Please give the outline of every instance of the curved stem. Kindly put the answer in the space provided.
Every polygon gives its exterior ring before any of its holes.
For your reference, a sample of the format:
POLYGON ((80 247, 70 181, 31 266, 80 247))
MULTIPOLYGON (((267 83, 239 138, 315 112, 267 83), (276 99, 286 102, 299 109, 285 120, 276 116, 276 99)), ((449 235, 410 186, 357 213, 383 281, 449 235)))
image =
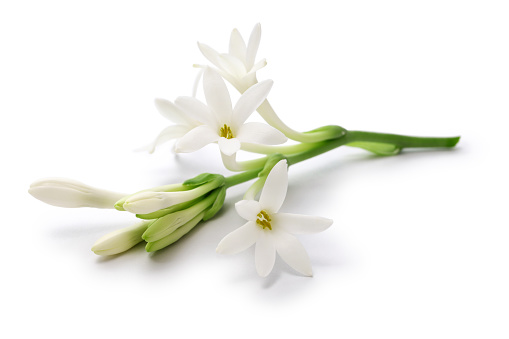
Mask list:
POLYGON ((229 170, 235 172, 250 170, 259 168, 263 168, 264 165, 267 159, 267 157, 258 158, 256 159, 238 162, 236 160, 236 154, 229 156, 221 153, 222 160, 225 167, 229 170))
POLYGON ((302 153, 288 156, 288 163, 291 165, 303 161, 331 150, 343 145, 355 142, 374 142, 379 143, 392 144, 402 149, 405 148, 443 147, 454 147, 458 142, 461 137, 419 137, 382 133, 358 131, 347 131, 344 136, 336 139, 323 141, 318 143, 314 143, 314 148, 302 153))
POLYGON ((304 143, 312 143, 335 138, 339 137, 342 135, 335 134, 331 134, 331 131, 325 131, 320 130, 307 132, 302 133, 295 130, 286 125, 277 115, 272 107, 268 101, 269 100, 265 100, 257 109, 258 112, 263 119, 270 125, 281 131, 286 136, 290 139, 304 143))

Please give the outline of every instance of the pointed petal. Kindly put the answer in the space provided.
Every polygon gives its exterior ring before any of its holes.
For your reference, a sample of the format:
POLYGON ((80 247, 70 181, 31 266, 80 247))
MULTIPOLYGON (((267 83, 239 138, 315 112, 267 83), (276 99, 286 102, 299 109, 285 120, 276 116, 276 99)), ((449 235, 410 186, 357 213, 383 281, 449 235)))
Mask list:
POLYGON ((219 123, 222 124, 230 124, 232 112, 232 108, 231 99, 228 90, 224 81, 218 73, 208 67, 205 70, 203 76, 203 84, 204 92, 207 104, 216 116, 219 123))
POLYGON ((203 103, 197 99, 192 97, 183 96, 179 97, 175 100, 175 105, 182 109, 188 116, 195 120, 212 127, 217 127, 218 125, 217 119, 212 114, 209 108, 203 103))
POLYGON ((285 231, 289 233, 296 234, 306 234, 322 232, 331 226, 333 222, 333 220, 321 217, 295 214, 285 213, 277 213, 272 216, 274 226, 285 231))
POLYGON ((249 70, 248 75, 254 73, 267 65, 267 63, 266 59, 263 59, 258 62, 249 70))
POLYGON ((220 59, 220 54, 212 48, 205 44, 198 42, 198 47, 203 55, 213 64, 217 67, 220 68, 222 67, 220 59))
POLYGON ((238 131, 236 137, 242 142, 248 143, 270 145, 274 145, 281 144, 287 141, 288 139, 283 133, 269 125, 262 123, 254 122, 243 124, 238 131))
POLYGON ((260 43, 261 35, 261 26, 258 22, 258 24, 256 24, 251 33, 247 47, 246 56, 246 67, 248 71, 253 67, 258 49, 260 43))
POLYGON ((241 78, 245 76, 247 72, 246 68, 243 62, 237 58, 231 55, 227 54, 221 54, 220 58, 221 56, 222 67, 231 74, 235 76, 237 78, 241 78))
POLYGON ((191 125, 197 123, 188 116, 178 107, 170 101, 164 99, 156 98, 155 103, 157 109, 161 115, 173 122, 177 124, 187 124, 191 125))
POLYGON ((241 35, 237 29, 234 29, 231 34, 230 38, 229 49, 229 54, 232 55, 241 60, 245 60, 246 56, 246 45, 241 35))
POLYGON ((175 147, 175 151, 184 153, 193 152, 197 150, 202 148, 208 144, 216 141, 219 139, 219 135, 208 126, 206 125, 202 125, 193 129, 180 138, 175 147))
POLYGON ((275 256, 276 252, 274 243, 271 234, 267 233, 271 231, 264 231, 262 230, 259 234, 255 249, 255 263, 256 269, 258 273, 261 277, 265 277, 272 271, 275 261, 275 256))
POLYGON ((254 222, 250 221, 245 224, 227 235, 221 240, 216 249, 216 252, 222 254, 235 254, 241 252, 245 250, 254 244, 257 240, 262 230, 254 222))
POLYGON ((233 110, 232 124, 233 124, 235 128, 239 128, 256 109, 261 105, 268 95, 273 85, 273 81, 269 79, 256 84, 252 86, 244 92, 237 102, 233 110))
POLYGON ((190 127, 183 125, 174 125, 164 128, 152 143, 139 150, 145 150, 150 153, 153 153, 155 150, 155 148, 166 142, 170 140, 179 138, 186 134, 186 133, 190 131, 190 127))
POLYGON ((220 137, 218 141, 219 147, 222 153, 226 155, 230 156, 237 152, 240 148, 240 142, 238 138, 227 139, 223 137, 220 137))
POLYGON ((258 201, 252 200, 241 200, 235 204, 235 208, 236 208, 238 214, 243 218, 249 221, 255 221, 257 218, 257 214, 259 214, 261 210, 262 210, 258 201))
POLYGON ((287 164, 286 160, 281 160, 275 165, 269 174, 263 188, 259 201, 262 208, 263 209, 273 213, 277 213, 282 205, 286 196, 288 181, 287 164))
POLYGON ((308 254, 303 246, 296 237, 290 234, 283 232, 274 232, 274 240, 277 252, 284 261, 290 266, 297 271, 307 276, 313 276, 311 264, 308 254))

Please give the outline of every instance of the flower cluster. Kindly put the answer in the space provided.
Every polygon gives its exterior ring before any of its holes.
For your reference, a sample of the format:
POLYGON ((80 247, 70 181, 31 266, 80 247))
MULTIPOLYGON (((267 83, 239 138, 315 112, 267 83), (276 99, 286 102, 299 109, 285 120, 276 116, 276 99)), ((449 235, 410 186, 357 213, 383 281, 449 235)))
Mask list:
POLYGON ((170 140, 176 140, 174 150, 183 153, 193 152, 211 143, 218 144, 222 161, 228 170, 241 172, 228 177, 217 174, 204 173, 181 183, 162 186, 130 194, 112 192, 92 187, 73 180, 58 178, 40 179, 31 185, 28 193, 43 202, 60 207, 77 208, 81 207, 108 208, 133 213, 139 221, 131 226, 105 235, 92 246, 92 251, 99 255, 113 255, 121 253, 144 241, 147 252, 157 251, 179 240, 201 222, 212 218, 224 205, 227 188, 256 179, 246 192, 244 199, 234 204, 238 214, 246 220, 245 224, 224 237, 217 247, 217 252, 227 254, 237 253, 255 245, 255 266, 259 275, 265 277, 272 271, 277 253, 291 267, 305 276, 312 276, 311 262, 307 253, 295 235, 314 233, 323 231, 333 224, 331 219, 279 212, 286 196, 288 181, 288 167, 343 145, 365 149, 378 155, 396 155, 405 147, 454 147, 460 138, 427 138, 347 130, 339 126, 323 126, 307 132, 296 132, 282 121, 267 100, 274 82, 269 79, 258 82, 256 72, 267 65, 265 59, 256 60, 261 37, 261 26, 256 24, 247 43, 236 29, 231 33, 228 53, 220 53, 203 43, 198 43, 199 50, 213 66, 200 65, 203 87, 204 102, 193 96, 179 96, 173 101, 158 99, 154 102, 159 112, 174 123, 164 129, 146 149, 151 153, 161 144, 170 140), (238 162, 235 155, 241 150, 263 155, 248 161, 238 162), (225 80, 240 92, 240 97, 233 106, 225 80), (247 121, 256 110, 266 123, 247 121), (282 145, 289 139, 295 140, 296 144, 282 145))

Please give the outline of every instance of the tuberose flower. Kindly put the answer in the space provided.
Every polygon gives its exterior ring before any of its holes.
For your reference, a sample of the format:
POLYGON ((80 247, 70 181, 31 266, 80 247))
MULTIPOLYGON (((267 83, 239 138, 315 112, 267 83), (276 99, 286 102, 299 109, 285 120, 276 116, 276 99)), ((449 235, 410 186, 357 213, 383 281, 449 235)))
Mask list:
POLYGON ((88 207, 109 209, 113 209, 116 202, 127 194, 113 192, 93 187, 82 183, 78 181, 64 178, 44 178, 36 181, 32 183, 29 189, 29 193, 37 199, 54 206, 70 208, 88 207))
POLYGON ((225 83, 219 74, 208 67, 204 72, 203 79, 203 87, 207 105, 193 97, 178 97, 174 103, 193 119, 201 124, 188 132, 177 141, 176 152, 193 152, 210 143, 217 142, 222 153, 226 155, 232 155, 240 149, 241 142, 271 145, 284 143, 288 139, 281 132, 266 124, 256 122, 244 123, 247 119, 266 98, 273 84, 272 80, 266 80, 251 87, 241 96, 233 108, 229 93, 225 83))
POLYGON ((216 251, 223 254, 236 254, 255 244, 255 263, 258 274, 263 277, 267 276, 273 269, 277 252, 284 261, 297 271, 307 276, 312 276, 312 270, 310 260, 304 248, 294 234, 306 234, 320 232, 328 228, 333 221, 325 218, 278 212, 283 203, 286 196, 288 181, 287 165, 286 160, 281 160, 276 164, 268 175, 260 196, 259 201, 251 200, 241 200, 235 206, 240 216, 247 220, 246 224, 227 235, 218 245, 216 251))
POLYGON ((256 71, 264 67, 267 64, 265 59, 256 62, 256 55, 259 47, 261 36, 261 26, 259 23, 254 26, 247 45, 238 30, 234 29, 231 34, 228 53, 220 53, 207 45, 199 42, 198 46, 203 55, 213 64, 217 67, 220 74, 240 91, 243 92, 248 88, 256 83, 256 71))
POLYGON ((152 143, 142 149, 152 153, 160 145, 170 140, 177 139, 181 137, 194 128, 200 125, 201 123, 193 119, 183 111, 180 107, 168 100, 156 98, 155 103, 156 107, 160 114, 175 124, 171 125, 162 130, 160 133, 152 143))

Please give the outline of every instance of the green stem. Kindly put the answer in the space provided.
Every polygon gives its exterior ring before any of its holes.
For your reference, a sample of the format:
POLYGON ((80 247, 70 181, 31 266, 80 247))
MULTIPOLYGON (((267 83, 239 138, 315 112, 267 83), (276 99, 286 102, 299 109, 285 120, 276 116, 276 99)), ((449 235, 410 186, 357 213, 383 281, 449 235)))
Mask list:
POLYGON ((349 139, 347 143, 360 141, 367 142, 372 142, 392 144, 402 148, 411 148, 434 147, 454 147, 459 141, 460 137, 418 137, 383 133, 356 131, 348 131, 345 137, 349 139))
POLYGON ((257 177, 259 172, 263 169, 263 168, 264 167, 253 170, 247 171, 237 174, 225 178, 225 187, 228 188, 253 179, 257 177))
MULTIPOLYGON (((419 137, 382 133, 358 131, 347 131, 344 135, 338 138, 308 144, 305 151, 295 154, 286 154, 287 161, 289 166, 319 155, 341 146, 356 142, 371 142, 376 143, 391 144, 401 148, 413 148, 436 147, 450 148, 455 146, 461 137, 419 137)), ((226 178, 226 188, 254 179, 263 168, 246 171, 226 178)))

